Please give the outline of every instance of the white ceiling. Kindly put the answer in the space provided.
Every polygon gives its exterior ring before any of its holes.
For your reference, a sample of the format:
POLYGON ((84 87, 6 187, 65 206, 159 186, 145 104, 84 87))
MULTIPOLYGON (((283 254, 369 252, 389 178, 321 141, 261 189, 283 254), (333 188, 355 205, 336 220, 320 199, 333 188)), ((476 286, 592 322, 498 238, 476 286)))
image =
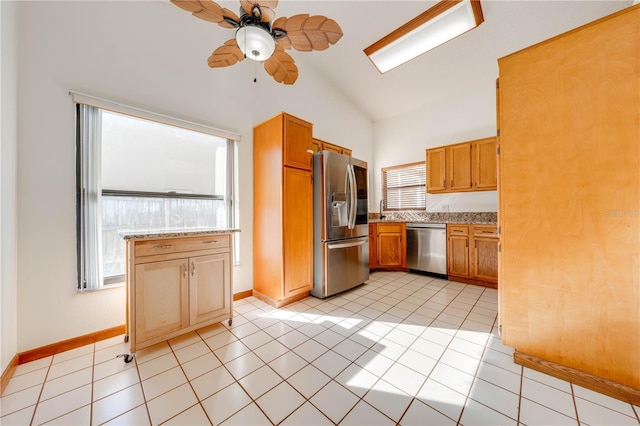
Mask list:
MULTIPOLYGON (((437 1, 363 0, 344 1, 280 0, 275 16, 290 16, 302 13, 324 15, 337 21, 345 33, 340 41, 325 51, 307 52, 289 51, 299 67, 300 79, 310 67, 328 80, 367 116, 374 122, 415 110, 470 89, 479 85, 492 87, 498 75, 497 59, 516 51, 631 5, 633 0, 584 1, 580 0, 546 1, 504 0, 481 0, 485 20, 479 27, 385 74, 380 74, 363 53, 363 49, 432 6, 437 1)), ((233 37, 233 31, 204 22, 215 27, 211 32, 211 40, 199 40, 214 48, 233 37)), ((238 10, 238 2, 224 0, 217 3, 234 11, 238 10)), ((172 5, 178 15, 187 13, 172 5)), ((193 58, 202 64, 206 58, 193 58)), ((249 66, 241 63, 234 66, 249 66)))

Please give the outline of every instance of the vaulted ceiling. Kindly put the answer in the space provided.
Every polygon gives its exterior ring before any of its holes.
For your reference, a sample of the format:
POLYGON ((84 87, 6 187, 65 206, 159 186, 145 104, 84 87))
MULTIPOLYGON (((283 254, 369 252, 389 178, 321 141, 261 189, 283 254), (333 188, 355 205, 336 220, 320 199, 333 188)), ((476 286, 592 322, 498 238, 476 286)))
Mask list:
MULTIPOLYGON (((304 78, 307 69, 312 68, 331 83, 374 122, 419 109, 428 103, 434 103, 479 86, 492 90, 499 71, 496 59, 609 14, 631 5, 633 0, 611 0, 599 1, 565 0, 561 1, 485 0, 481 2, 485 21, 477 28, 385 74, 380 74, 365 55, 363 49, 432 6, 436 1, 364 0, 342 1, 281 0, 276 8, 276 17, 308 13, 312 15, 324 15, 337 21, 345 33, 340 41, 325 51, 307 52, 289 51, 299 67, 300 78, 304 78)), ((234 36, 233 30, 222 28, 190 16, 175 6, 167 4, 175 9, 176 20, 190 19, 201 22, 193 25, 211 25, 210 38, 192 41, 212 50, 234 36)), ((239 2, 224 0, 217 3, 234 11, 238 10, 239 2)), ((175 36, 187 38, 197 36, 183 30, 175 36)), ((194 57, 194 61, 206 67, 206 57, 194 57)), ((253 66, 246 61, 233 66, 253 66)))

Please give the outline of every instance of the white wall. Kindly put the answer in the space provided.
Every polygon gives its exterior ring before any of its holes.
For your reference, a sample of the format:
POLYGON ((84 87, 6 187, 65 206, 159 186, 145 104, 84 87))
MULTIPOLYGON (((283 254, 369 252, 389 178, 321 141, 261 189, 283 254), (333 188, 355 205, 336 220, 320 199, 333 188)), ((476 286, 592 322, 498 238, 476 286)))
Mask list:
POLYGON ((17 351, 18 336, 17 317, 17 293, 18 289, 17 272, 17 185, 16 162, 17 140, 16 118, 17 96, 16 90, 17 74, 17 64, 16 51, 17 47, 15 22, 16 16, 14 3, 0 2, 0 42, 2 54, 0 62, 0 224, 0 374, 5 371, 17 351))
POLYGON ((205 63, 212 50, 232 36, 231 32, 195 18, 168 2, 18 2, 20 50, 19 52, 18 127, 19 138, 18 157, 18 242, 18 352, 122 324, 125 319, 125 294, 123 288, 76 294, 74 107, 67 91, 73 90, 156 112, 240 133, 239 160, 241 266, 234 268, 234 292, 252 289, 252 129, 253 125, 281 111, 286 111, 314 123, 317 137, 353 148, 355 155, 371 162, 372 124, 323 79, 299 60, 300 76, 294 87, 274 83, 260 65, 247 60, 227 69, 210 70, 205 63))
MULTIPOLYGON (((496 135, 495 79, 497 75, 497 63, 494 75, 490 70, 486 73, 486 82, 472 87, 466 87, 444 99, 440 99, 410 113, 377 122, 374 126, 374 189, 372 196, 375 199, 370 202, 376 212, 381 195, 381 174, 380 169, 384 167, 421 161, 425 161, 427 148, 452 144, 496 135)), ((484 191, 475 193, 435 194, 427 194, 427 211, 488 211, 497 212, 497 191, 484 191)))

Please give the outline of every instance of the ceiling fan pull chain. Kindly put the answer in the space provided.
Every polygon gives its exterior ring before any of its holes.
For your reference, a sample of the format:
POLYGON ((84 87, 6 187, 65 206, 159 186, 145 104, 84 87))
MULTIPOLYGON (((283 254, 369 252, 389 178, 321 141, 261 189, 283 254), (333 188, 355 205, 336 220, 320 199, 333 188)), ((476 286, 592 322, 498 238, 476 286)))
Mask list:
POLYGON ((258 63, 257 61, 253 61, 254 63, 254 77, 253 82, 256 83, 257 83, 257 71, 258 63))

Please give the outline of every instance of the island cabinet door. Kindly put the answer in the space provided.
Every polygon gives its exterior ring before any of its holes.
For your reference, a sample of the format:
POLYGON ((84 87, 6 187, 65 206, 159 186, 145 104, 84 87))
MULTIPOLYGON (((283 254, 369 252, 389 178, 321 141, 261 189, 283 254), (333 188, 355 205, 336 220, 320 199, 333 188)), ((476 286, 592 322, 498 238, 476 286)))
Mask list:
POLYGON ((190 325, 192 325, 210 320, 229 312, 230 294, 230 276, 231 270, 229 253, 223 253, 221 254, 193 257, 189 258, 189 277, 190 317, 190 325))
POLYGON ((138 343, 179 330, 187 326, 189 321, 188 310, 189 303, 188 296, 188 286, 187 263, 188 259, 184 258, 157 262, 153 262, 136 265, 135 270, 136 291, 135 306, 135 321, 136 339, 138 343))

